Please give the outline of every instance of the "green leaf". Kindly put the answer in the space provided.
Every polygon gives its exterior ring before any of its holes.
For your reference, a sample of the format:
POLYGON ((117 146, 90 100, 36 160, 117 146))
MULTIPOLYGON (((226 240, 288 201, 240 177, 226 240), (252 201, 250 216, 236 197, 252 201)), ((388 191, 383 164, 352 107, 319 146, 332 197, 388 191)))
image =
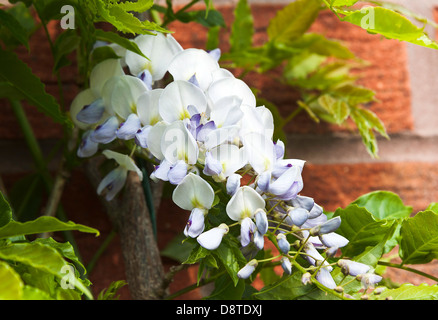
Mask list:
POLYGON ((8 202, 5 198, 3 194, 0 191, 0 228, 8 224, 12 219, 12 210, 8 202))
POLYGON ((359 0, 331 0, 331 1, 330 5, 334 7, 351 6, 355 4, 359 0))
POLYGON ((344 209, 340 208, 335 211, 334 216, 340 216, 342 221, 340 227, 335 231, 349 240, 349 244, 342 249, 343 254, 350 257, 354 257, 360 254, 368 247, 373 247, 379 244, 385 237, 393 224, 393 221, 383 220, 377 220, 366 208, 360 207, 356 204, 351 204, 344 209))
POLYGON ((232 282, 228 274, 224 274, 215 281, 214 291, 205 299, 208 300, 241 300, 243 293, 245 289, 245 283, 242 279, 236 284, 238 285, 233 285, 233 280, 232 282))
POLYGON ((153 0, 139 0, 137 1, 127 1, 121 2, 116 4, 117 6, 125 11, 132 11, 140 13, 144 12, 151 8, 153 6, 154 2, 153 0))
POLYGON ((72 124, 70 119, 60 112, 60 108, 53 96, 46 93, 44 85, 38 77, 34 75, 29 67, 17 57, 16 53, 5 51, 0 49, 0 70, 0 81, 6 81, 22 94, 30 104, 37 107, 37 109, 53 119, 54 121, 62 124, 71 126, 72 124))
POLYGON ((294 300, 305 296, 315 290, 317 290, 314 285, 308 285, 304 286, 301 281, 301 274, 297 272, 290 276, 284 276, 274 283, 264 287, 258 292, 254 293, 252 296, 253 298, 261 300, 294 300))
POLYGON ((432 211, 436 213, 438 213, 438 202, 433 202, 435 203, 432 203, 428 206, 426 210, 428 210, 432 211))
POLYGON ((76 254, 73 246, 68 242, 61 243, 56 241, 52 238, 38 238, 33 241, 35 243, 40 243, 51 247, 57 250, 64 258, 69 260, 75 264, 80 270, 81 274, 85 274, 86 273, 86 269, 79 259, 76 254))
POLYGON ((216 256, 230 276, 235 286, 237 286, 239 279, 237 276, 238 271, 246 264, 246 260, 243 255, 238 246, 233 242, 226 240, 228 239, 223 239, 221 245, 215 250, 211 252, 216 256))
POLYGON ((328 57, 334 57, 340 59, 355 59, 355 55, 345 46, 337 40, 329 39, 325 36, 321 34, 311 33, 306 33, 300 37, 296 40, 290 43, 290 46, 295 49, 299 49, 304 50, 317 55, 328 57))
MULTIPOLYGON (((0 258, 5 260, 18 262, 33 268, 33 269, 50 274, 56 277, 57 279, 62 280, 66 275, 64 267, 69 265, 58 252, 57 250, 43 244, 37 243, 14 243, 6 246, 0 247, 0 258)), ((79 291, 85 294, 90 298, 92 298, 92 296, 88 289, 84 286, 80 279, 74 278, 74 285, 79 291)))
POLYGON ((18 300, 22 298, 23 292, 24 283, 22 281, 20 276, 10 265, 3 261, 0 261, 0 300, 18 300))
POLYGON ((247 0, 239 0, 239 1, 234 11, 234 15, 235 19, 231 27, 230 44, 230 52, 237 52, 242 51, 252 46, 252 38, 254 33, 253 18, 250 7, 247 0))
POLYGON ((123 286, 127 285, 126 281, 122 280, 118 280, 120 281, 116 281, 112 282, 108 288, 101 291, 98 296, 98 300, 118 300, 119 296, 116 295, 119 289, 120 290, 123 286))
POLYGON ((416 26, 408 19, 402 15, 392 10, 380 7, 373 7, 369 6, 361 9, 362 10, 350 11, 336 10, 334 11, 345 15, 341 20, 349 22, 366 30, 370 33, 383 35, 387 38, 408 42, 429 48, 438 49, 438 45, 436 42, 429 38, 422 28, 416 26))
POLYGON ((403 221, 400 232, 401 237, 400 246, 400 256, 404 264, 424 264, 438 258, 438 214, 432 211, 423 211, 418 213, 414 216, 403 221))
POLYGON ((118 30, 123 33, 140 34, 154 34, 150 31, 156 31, 161 32, 168 33, 169 31, 150 21, 141 21, 129 12, 125 11, 123 7, 106 3, 101 0, 95 0, 95 5, 96 3, 98 13, 100 16, 101 20, 105 21, 111 24, 118 30))
POLYGON ((393 300, 438 300, 438 285, 430 286, 426 284, 421 284, 417 286, 408 283, 402 285, 396 289, 388 289, 384 291, 379 295, 374 297, 380 300, 384 300, 390 298, 393 300))
POLYGON ((100 29, 96 29, 95 34, 97 39, 100 40, 108 42, 117 44, 126 49, 146 58, 147 58, 139 48, 137 44, 134 42, 113 32, 108 31, 104 31, 100 29))
POLYGON ((89 233, 95 233, 97 237, 99 235, 99 231, 93 228, 85 226, 80 224, 76 224, 71 221, 63 222, 54 217, 43 216, 34 220, 22 223, 21 222, 11 221, 7 224, 0 228, 0 239, 5 238, 22 235, 36 234, 40 233, 61 231, 74 230, 89 233))
POLYGON ((54 72, 58 71, 61 68, 72 63, 67 59, 67 55, 74 51, 78 46, 80 42, 80 38, 74 30, 68 30, 61 33, 56 39, 54 43, 54 72))
POLYGON ((175 260, 181 263, 187 263, 189 264, 197 262, 195 257, 190 258, 193 251, 197 245, 197 244, 191 241, 184 241, 188 238, 182 233, 180 233, 172 239, 160 253, 162 256, 170 258, 175 260), (192 260, 194 262, 188 262, 192 260))
POLYGON ((28 34, 27 31, 15 17, 7 11, 5 10, 0 10, 0 26, 2 26, 6 27, 15 39, 22 44, 29 50, 28 38, 28 34))
POLYGON ((198 245, 194 247, 190 253, 190 254, 187 259, 182 262, 184 264, 194 264, 198 262, 205 257, 210 254, 210 251, 198 245))
POLYGON ((361 196, 351 203, 366 208, 376 219, 403 219, 409 217, 412 212, 412 207, 404 205, 400 197, 396 194, 392 192, 388 191, 375 191, 361 196))
POLYGON ((270 41, 289 42, 295 40, 301 36, 306 32, 317 17, 321 8, 320 0, 298 0, 291 3, 281 10, 277 12, 276 16, 270 21, 267 31, 270 41))
POLYGON ((351 117, 357 126, 357 127, 362 138, 362 140, 371 156, 377 156, 378 150, 377 141, 373 130, 375 130, 383 136, 388 139, 389 138, 386 132, 384 125, 380 119, 371 111, 367 109, 360 107, 356 107, 351 109, 351 117))

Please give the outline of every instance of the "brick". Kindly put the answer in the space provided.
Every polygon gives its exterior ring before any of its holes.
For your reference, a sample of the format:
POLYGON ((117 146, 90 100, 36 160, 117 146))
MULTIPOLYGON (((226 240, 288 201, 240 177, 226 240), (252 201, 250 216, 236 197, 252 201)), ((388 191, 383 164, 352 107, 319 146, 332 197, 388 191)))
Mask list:
POLYGON ((380 190, 384 190, 391 191, 399 195, 406 205, 413 206, 414 213, 425 209, 432 202, 436 202, 438 198, 438 176, 437 163, 409 162, 403 163, 369 163, 347 164, 332 164, 328 165, 307 163, 303 171, 304 188, 302 193, 309 196, 314 197, 315 201, 329 211, 333 211, 340 207, 344 207, 360 196, 369 192, 380 190))

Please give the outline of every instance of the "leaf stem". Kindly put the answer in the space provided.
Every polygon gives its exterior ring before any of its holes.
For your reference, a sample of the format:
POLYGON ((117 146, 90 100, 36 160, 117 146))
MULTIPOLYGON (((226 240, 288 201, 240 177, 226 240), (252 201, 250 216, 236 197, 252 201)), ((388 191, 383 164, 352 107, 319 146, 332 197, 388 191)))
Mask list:
POLYGON ((384 266, 389 267, 396 268, 410 272, 423 276, 432 280, 438 282, 438 278, 426 273, 419 270, 393 263, 382 261, 378 261, 378 264, 384 266))

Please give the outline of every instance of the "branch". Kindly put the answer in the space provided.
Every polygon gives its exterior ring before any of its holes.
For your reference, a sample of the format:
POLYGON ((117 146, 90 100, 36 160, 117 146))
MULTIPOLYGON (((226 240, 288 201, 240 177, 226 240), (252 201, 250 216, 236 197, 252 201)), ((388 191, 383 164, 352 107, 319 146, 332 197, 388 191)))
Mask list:
MULTIPOLYGON (((154 235, 147 205, 139 177, 131 171, 128 177, 123 195, 108 202, 101 198, 102 203, 106 209, 108 215, 120 235, 123 254, 126 270, 126 275, 132 298, 136 300, 153 300, 162 299, 166 294, 165 289, 162 284, 165 283, 164 277, 164 271, 158 247, 154 235)), ((96 188, 102 178, 99 171, 99 167, 103 160, 102 158, 95 158, 88 160, 85 166, 86 172, 93 186, 96 188)), ((159 196, 155 192, 156 200, 159 196)), ((159 202, 155 201, 155 205, 157 206, 159 202)))

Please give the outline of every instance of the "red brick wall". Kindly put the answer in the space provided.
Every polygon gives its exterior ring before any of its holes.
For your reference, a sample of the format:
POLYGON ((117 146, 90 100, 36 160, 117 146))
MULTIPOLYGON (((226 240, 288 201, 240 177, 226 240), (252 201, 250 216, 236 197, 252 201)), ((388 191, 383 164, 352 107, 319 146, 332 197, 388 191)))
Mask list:
MULTIPOLYGON (((391 141, 385 143, 381 160, 374 160, 369 157, 356 134, 339 127, 322 123, 316 124, 303 114, 298 116, 294 122, 287 126, 286 130, 294 144, 289 145, 288 156, 309 160, 303 173, 305 194, 313 197, 328 210, 334 210, 340 206, 345 206, 362 194, 375 190, 388 190, 398 193, 407 204, 413 206, 415 211, 423 210, 431 201, 438 201, 438 187, 437 150, 429 150, 430 156, 426 162, 421 156, 421 148, 404 144, 405 137, 416 136, 411 106, 411 87, 406 44, 392 40, 383 40, 377 36, 370 35, 359 28, 341 22, 329 12, 323 12, 312 27, 312 31, 322 33, 329 37, 341 40, 359 57, 369 62, 369 66, 360 71, 361 78, 360 83, 376 91, 379 101, 369 106, 383 121, 391 137, 397 141, 398 150, 391 146, 391 141), (315 140, 328 139, 331 144, 320 154, 318 149, 314 150, 299 139, 310 136, 315 140), (357 152, 350 158, 345 148, 351 148, 352 144, 357 152), (395 160, 388 155, 400 153, 400 158, 395 160)), ((76 234, 84 261, 89 261, 112 228, 83 172, 79 169, 74 172, 62 200, 69 219, 101 230, 100 238, 83 234, 76 234)), ((34 72, 46 83, 47 91, 57 96, 56 80, 51 73, 51 55, 43 33, 41 29, 33 37, 30 54, 23 48, 18 48, 18 53, 31 67, 34 72)), ((119 241, 117 236, 104 253, 94 271, 89 275, 96 293, 116 280, 124 279, 124 270, 119 241)), ((259 88, 263 96, 277 104, 282 114, 287 115, 295 106, 296 93, 289 88, 275 85, 269 77, 250 73, 247 84, 259 88)), ((170 201, 163 201, 158 217, 159 237, 159 247, 163 248, 183 228, 188 215, 178 211, 170 201)), ((17 152, 16 145, 23 145, 22 136, 12 111, 6 102, 0 100, 0 143, 6 144, 12 153, 17 152)), ((204 48, 206 40, 205 28, 196 24, 173 23, 169 28, 177 32, 173 35, 184 48, 193 47, 204 48)), ((42 145, 61 136, 61 128, 27 104, 25 109, 37 136, 42 145)), ((267 38, 266 30, 269 20, 282 5, 253 5, 255 28, 254 42, 259 45, 267 38)), ((78 91, 74 65, 61 70, 67 106, 78 91)), ((7 189, 25 172, 16 169, 16 164, 7 162, 8 154, 3 150, 1 174, 7 189)), ((196 268, 179 274, 170 288, 174 290, 195 282, 196 268)), ((233 7, 225 5, 218 8, 224 15, 228 26, 233 20, 233 7)), ((220 48, 225 52, 228 48, 228 30, 222 30, 220 48)), ((53 35, 61 31, 59 26, 54 22, 49 29, 53 35)), ((122 291, 122 300, 131 297, 125 287, 122 291)), ((184 296, 186 298, 199 298, 197 292, 184 296)), ((167 259, 163 259, 167 269, 173 262, 167 259)), ((29 162, 28 155, 22 154, 23 162, 29 162)))

